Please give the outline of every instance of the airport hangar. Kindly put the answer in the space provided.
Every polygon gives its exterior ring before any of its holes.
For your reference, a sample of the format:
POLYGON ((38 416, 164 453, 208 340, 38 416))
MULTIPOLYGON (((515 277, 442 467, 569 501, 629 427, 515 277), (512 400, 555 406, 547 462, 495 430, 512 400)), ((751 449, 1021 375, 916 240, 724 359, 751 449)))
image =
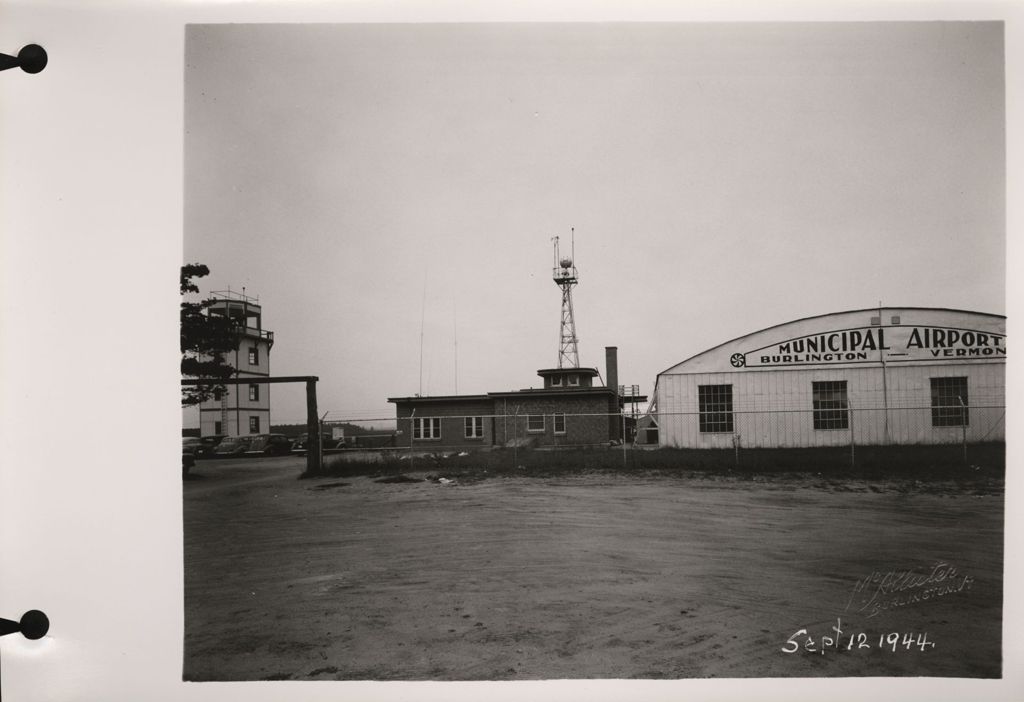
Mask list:
POLYGON ((1006 317, 999 315, 949 309, 914 307, 884 307, 828 314, 796 320, 739 337, 691 357, 658 374, 652 399, 660 446, 686 448, 754 448, 943 443, 1005 441, 1006 317))

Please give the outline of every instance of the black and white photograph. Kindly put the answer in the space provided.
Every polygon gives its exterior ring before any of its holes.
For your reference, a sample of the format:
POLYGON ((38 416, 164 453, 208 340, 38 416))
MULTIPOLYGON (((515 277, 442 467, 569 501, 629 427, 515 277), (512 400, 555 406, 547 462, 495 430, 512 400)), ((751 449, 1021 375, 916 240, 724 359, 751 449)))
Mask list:
POLYGON ((998 678, 1001 667, 1006 330, 1004 53, 1001 22, 869 23, 643 23, 304 25, 191 25, 186 28, 183 316, 184 436, 185 680, 482 680, 913 676, 998 678))
POLYGON ((1020 482, 1020 419, 1008 400, 1022 389, 1006 336, 1019 311, 1022 2, 585 2, 494 3, 402 0, 0 0, 0 497, 0 698, 20 702, 430 700, 901 700, 1008 702, 1024 699, 1020 482))

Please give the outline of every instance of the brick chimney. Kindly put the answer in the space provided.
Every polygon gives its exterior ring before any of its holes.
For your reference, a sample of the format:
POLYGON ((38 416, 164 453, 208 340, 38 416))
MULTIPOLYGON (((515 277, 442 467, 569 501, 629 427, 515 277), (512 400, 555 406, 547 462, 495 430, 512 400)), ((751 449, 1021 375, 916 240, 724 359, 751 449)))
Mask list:
POLYGON ((606 382, 608 387, 618 394, 617 352, 617 347, 611 346, 606 348, 606 382))

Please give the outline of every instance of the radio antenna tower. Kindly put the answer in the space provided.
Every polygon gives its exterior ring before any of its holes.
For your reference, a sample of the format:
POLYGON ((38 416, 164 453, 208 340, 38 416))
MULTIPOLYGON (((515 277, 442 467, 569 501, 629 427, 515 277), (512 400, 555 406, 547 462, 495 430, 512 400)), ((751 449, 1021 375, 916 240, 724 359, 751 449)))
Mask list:
POLYGON ((562 295, 560 339, 558 361, 557 367, 579 368, 578 347, 572 300, 572 288, 578 283, 578 273, 574 263, 574 228, 572 228, 571 251, 570 256, 564 257, 560 256, 558 236, 553 237, 554 247, 554 257, 553 278, 556 285, 561 289, 562 295))

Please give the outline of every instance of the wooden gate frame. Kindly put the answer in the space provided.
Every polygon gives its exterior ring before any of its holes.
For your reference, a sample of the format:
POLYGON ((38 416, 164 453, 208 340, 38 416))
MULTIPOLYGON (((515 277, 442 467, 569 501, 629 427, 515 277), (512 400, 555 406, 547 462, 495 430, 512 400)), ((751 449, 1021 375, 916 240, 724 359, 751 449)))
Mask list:
POLYGON ((306 474, 312 476, 320 475, 322 471, 322 457, 319 449, 310 451, 311 446, 320 447, 320 427, 318 415, 316 389, 317 376, 287 376, 277 377, 257 376, 244 378, 218 379, 202 378, 181 380, 181 386, 199 386, 263 384, 286 383, 305 383, 306 387, 307 413, 307 429, 306 474))

